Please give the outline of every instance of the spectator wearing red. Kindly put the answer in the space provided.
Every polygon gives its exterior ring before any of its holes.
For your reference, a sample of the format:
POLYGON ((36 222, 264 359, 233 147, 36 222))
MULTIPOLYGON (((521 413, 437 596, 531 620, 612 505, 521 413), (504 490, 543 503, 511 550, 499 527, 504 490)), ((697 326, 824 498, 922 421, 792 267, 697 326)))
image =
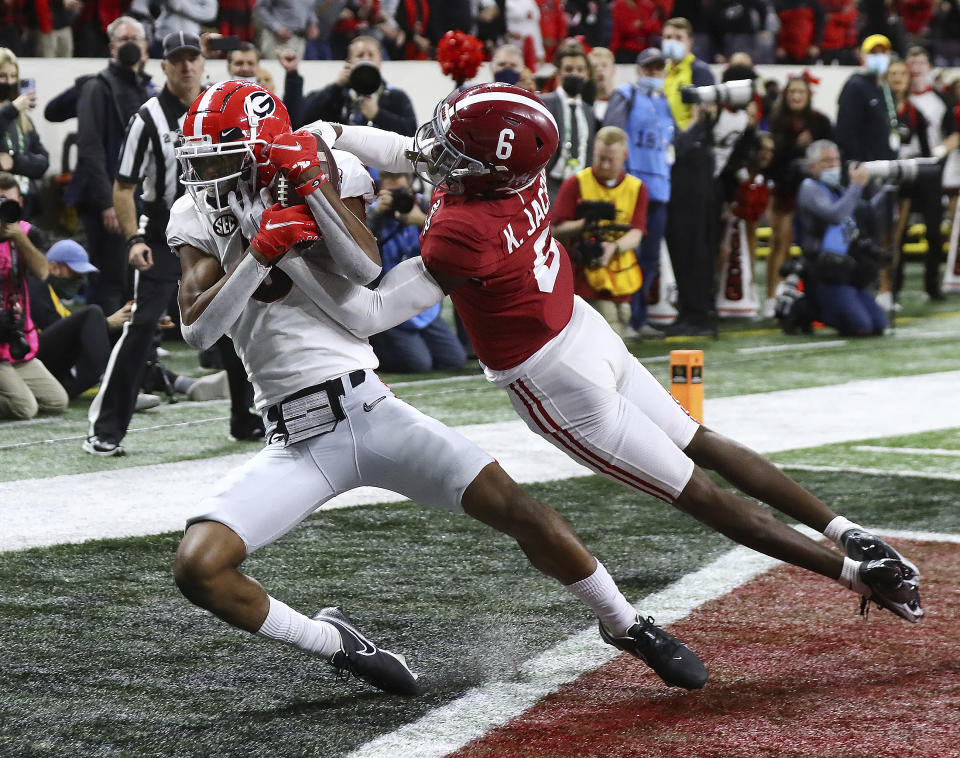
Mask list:
POLYGON ((899 14, 902 19, 906 32, 916 38, 925 37, 930 27, 930 23, 934 14, 934 0, 899 0, 898 5, 899 14))
POLYGON ((858 14, 855 0, 822 0, 825 17, 823 41, 821 48, 821 60, 827 64, 850 65, 858 65, 858 14))
POLYGON ((10 50, 16 55, 23 55, 23 38, 26 21, 23 0, 5 0, 0 6, 0 47, 4 47, 10 50))
POLYGON ((87 0, 84 4, 78 20, 75 26, 75 37, 76 55, 80 57, 88 57, 105 58, 111 56, 110 43, 110 37, 107 30, 109 25, 123 15, 130 5, 130 0, 87 0))
POLYGON ((417 60, 428 60, 430 51, 429 26, 431 14, 429 0, 399 0, 394 18, 396 27, 386 26, 384 44, 389 56, 394 59, 417 60))
POLYGON ((544 55, 547 60, 551 59, 559 45, 567 36, 567 24, 562 0, 537 0, 540 11, 540 26, 544 49, 544 55))
POLYGON ((799 63, 815 61, 819 56, 824 34, 825 18, 823 8, 819 0, 774 0, 774 7, 780 21, 780 29, 778 34, 776 55, 778 63, 799 63))
POLYGON ((641 51, 658 43, 662 25, 658 7, 652 0, 615 0, 612 7, 613 29, 609 48, 614 54, 617 63, 633 63, 641 51))
POLYGON ((253 9, 255 0, 219 0, 217 24, 219 32, 224 36, 236 36, 240 41, 253 42, 255 31, 253 21, 253 9))

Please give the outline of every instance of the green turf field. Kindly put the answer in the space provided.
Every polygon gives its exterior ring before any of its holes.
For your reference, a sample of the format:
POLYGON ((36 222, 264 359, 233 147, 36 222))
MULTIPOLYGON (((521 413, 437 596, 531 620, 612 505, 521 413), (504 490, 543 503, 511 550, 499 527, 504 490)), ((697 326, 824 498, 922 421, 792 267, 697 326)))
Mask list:
MULTIPOLYGON (((287 603, 310 614, 323 605, 340 604, 374 640, 403 653, 420 674, 427 694, 412 701, 384 696, 359 683, 337 681, 324 662, 231 629, 180 598, 169 573, 178 533, 0 552, 0 756, 341 756, 486 682, 515 680, 522 664, 573 633, 593 627, 591 615, 551 581, 533 571, 511 541, 464 517, 403 502, 319 512, 286 537, 251 557, 244 568, 287 603)), ((909 295, 896 334, 884 338, 841 341, 829 330, 811 336, 785 337, 768 323, 724 325, 719 340, 643 343, 635 349, 661 381, 667 380, 666 352, 673 347, 703 347, 707 394, 716 397, 960 369, 960 302, 928 303, 909 295)), ((851 519, 880 528, 959 533, 960 428, 783 451, 772 458, 851 519)), ((530 485, 533 492, 565 514, 633 600, 660 589, 730 549, 731 543, 660 502, 592 476, 530 485)), ((7 482, 218 456, 254 450, 255 445, 226 442, 228 402, 167 404, 135 417, 124 459, 99 459, 80 453, 89 398, 80 398, 64 418, 0 424, 0 481, 7 482)), ((431 383, 418 378, 384 375, 402 398, 453 426, 516 419, 505 396, 471 369, 460 380, 431 383)), ((173 369, 193 371, 193 353, 171 342, 173 369)), ((855 614, 858 600, 828 585, 840 614, 855 614)))

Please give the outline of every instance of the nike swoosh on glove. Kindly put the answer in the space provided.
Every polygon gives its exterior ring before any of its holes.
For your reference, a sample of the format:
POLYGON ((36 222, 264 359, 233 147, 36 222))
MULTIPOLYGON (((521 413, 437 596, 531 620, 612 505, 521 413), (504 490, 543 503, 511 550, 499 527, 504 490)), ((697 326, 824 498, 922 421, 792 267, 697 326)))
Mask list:
POLYGON ((302 183, 301 175, 310 168, 322 168, 319 158, 317 140, 311 132, 302 129, 295 132, 283 134, 276 137, 268 149, 267 158, 277 171, 283 171, 294 186, 302 183))
POLYGON ((300 243, 317 241, 322 237, 309 210, 304 206, 283 207, 276 203, 263 211, 259 230, 251 242, 252 246, 273 263, 281 257, 292 247, 300 243))

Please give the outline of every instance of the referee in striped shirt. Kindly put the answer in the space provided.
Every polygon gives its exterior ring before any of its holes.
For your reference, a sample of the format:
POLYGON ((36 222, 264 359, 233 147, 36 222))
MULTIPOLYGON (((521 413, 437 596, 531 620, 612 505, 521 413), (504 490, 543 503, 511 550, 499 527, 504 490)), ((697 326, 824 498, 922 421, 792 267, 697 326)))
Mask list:
MULTIPOLYGON (((161 93, 147 101, 129 122, 120 155, 120 162, 114 189, 114 204, 122 232, 127 240, 129 263, 135 267, 135 312, 113 349, 100 390, 89 409, 90 431, 82 449, 92 454, 103 456, 123 455, 121 442, 126 433, 144 377, 156 328, 176 292, 181 273, 180 262, 165 241, 170 207, 184 192, 175 155, 175 138, 184 121, 187 110, 202 90, 204 59, 198 36, 176 31, 164 37, 162 68, 167 80, 161 93), (141 205, 147 221, 144 230, 139 228, 135 191, 142 182, 141 205)), ((220 351, 228 372, 234 409, 231 414, 231 434, 250 440, 263 434, 262 421, 248 411, 246 374, 229 341, 220 351)))

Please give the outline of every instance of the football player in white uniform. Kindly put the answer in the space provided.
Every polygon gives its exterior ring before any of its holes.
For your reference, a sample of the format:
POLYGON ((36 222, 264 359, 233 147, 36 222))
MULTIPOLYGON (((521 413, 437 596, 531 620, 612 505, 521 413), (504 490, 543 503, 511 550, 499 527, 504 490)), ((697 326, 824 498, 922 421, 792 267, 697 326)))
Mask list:
MULTIPOLYGON (((175 581, 188 599, 241 629, 302 648, 388 692, 412 695, 420 688, 403 657, 378 648, 333 607, 310 618, 269 595, 259 583, 238 571, 247 554, 279 538, 329 499, 360 484, 388 488, 424 504, 457 509, 515 538, 536 568, 557 579, 599 616, 602 627, 628 638, 631 629, 645 631, 633 647, 669 685, 702 688, 708 672, 694 653, 661 628, 638 625, 638 615, 603 568, 558 513, 527 495, 488 454, 448 428, 396 398, 372 371, 378 364, 369 343, 345 330, 316 304, 320 269, 336 270, 356 282, 367 283, 379 273, 377 243, 361 221, 364 199, 372 198, 372 182, 355 157, 341 152, 320 158, 316 138, 307 131, 292 133, 282 104, 267 91, 248 82, 230 81, 210 87, 192 106, 184 123, 180 157, 189 194, 174 204, 168 229, 169 245, 180 254, 183 271, 179 300, 185 338, 195 346, 210 344, 224 332, 230 335, 255 387, 255 403, 265 416, 268 444, 257 456, 222 480, 189 521, 176 558, 175 581), (294 186, 303 203, 286 208, 261 191, 278 177, 294 186)), ((381 290, 414 286, 413 299, 436 299, 439 291, 402 264, 385 275, 381 290)))

